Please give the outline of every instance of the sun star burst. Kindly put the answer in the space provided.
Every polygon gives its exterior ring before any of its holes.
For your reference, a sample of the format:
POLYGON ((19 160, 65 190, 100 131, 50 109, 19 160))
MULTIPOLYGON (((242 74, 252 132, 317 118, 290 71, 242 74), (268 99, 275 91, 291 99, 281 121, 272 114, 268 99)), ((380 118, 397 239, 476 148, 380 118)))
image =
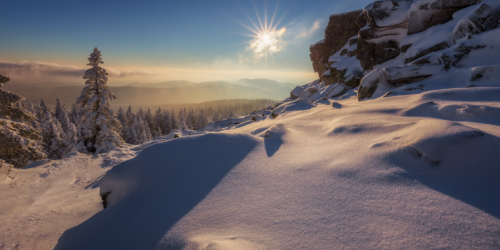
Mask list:
POLYGON ((273 53, 278 52, 283 48, 283 42, 282 37, 286 31, 286 28, 282 28, 278 30, 274 29, 262 31, 257 34, 254 39, 250 41, 250 46, 246 49, 253 50, 256 57, 260 58, 265 56, 267 52, 273 53))
POLYGON ((257 22, 255 22, 244 12, 245 15, 253 27, 248 26, 237 20, 232 19, 253 33, 252 35, 241 34, 253 38, 247 44, 246 51, 253 51, 253 59, 254 63, 258 63, 261 58, 265 58, 266 65, 267 67, 267 59, 268 55, 276 54, 282 58, 279 52, 284 48, 286 42, 283 38, 287 30, 284 26, 277 28, 286 13, 286 12, 276 21, 276 14, 278 7, 277 3, 273 14, 268 23, 267 14, 267 6, 264 4, 264 18, 262 19, 254 2, 254 7, 257 18, 257 22))

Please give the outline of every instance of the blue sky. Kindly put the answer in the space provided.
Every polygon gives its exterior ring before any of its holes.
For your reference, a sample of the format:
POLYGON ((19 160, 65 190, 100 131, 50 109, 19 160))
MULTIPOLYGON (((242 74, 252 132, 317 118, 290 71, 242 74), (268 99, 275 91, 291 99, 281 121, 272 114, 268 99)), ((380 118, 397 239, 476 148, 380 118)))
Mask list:
MULTIPOLYGON (((221 77, 225 80, 244 78, 268 78, 280 81, 294 81, 285 72, 292 72, 298 83, 314 76, 309 57, 309 45, 321 40, 330 15, 362 8, 371 1, 307 1, 303 0, 289 1, 222 1, 35 1, 6 1, 3 5, 2 21, 0 25, 3 34, 0 49, 0 60, 12 63, 20 63, 24 61, 49 63, 65 66, 85 67, 86 59, 96 45, 102 52, 105 66, 118 70, 153 72, 163 72, 150 79, 143 74, 139 78, 152 81, 181 79, 202 81, 204 77, 197 74, 197 70, 205 74, 207 79, 221 77), (277 5, 275 21, 282 18, 276 29, 287 28, 280 40, 281 51, 275 53, 268 53, 267 62, 264 57, 257 60, 252 50, 248 49, 251 38, 243 35, 254 35, 244 26, 253 27, 246 15, 258 25, 257 11, 264 23, 265 9, 267 5, 268 24, 277 5), (219 71, 217 75, 211 75, 209 71, 219 71), (246 72, 239 77, 238 72, 246 72), (226 71, 231 73, 224 77, 226 71)), ((130 77, 121 77, 120 82, 135 80, 130 77)))

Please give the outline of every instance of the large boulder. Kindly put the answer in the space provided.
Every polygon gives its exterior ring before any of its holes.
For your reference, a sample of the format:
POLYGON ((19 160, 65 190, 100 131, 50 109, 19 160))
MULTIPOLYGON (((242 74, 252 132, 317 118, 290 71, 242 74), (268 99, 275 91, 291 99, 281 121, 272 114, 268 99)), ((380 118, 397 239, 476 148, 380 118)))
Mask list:
POLYGON ((378 86, 383 73, 382 69, 376 69, 369 73, 364 77, 362 79, 358 89, 357 96, 359 101, 360 101, 366 98, 371 98, 376 90, 378 86))
POLYGON ((431 27, 436 25, 443 24, 453 19, 453 15, 456 11, 481 2, 481 0, 430 0, 425 1, 416 1, 412 4, 411 11, 409 18, 408 35, 410 35, 421 32, 431 27))
POLYGON ((388 27, 406 22, 408 19, 408 12, 412 4, 412 0, 402 0, 396 1, 391 0, 387 1, 376 1, 370 4, 363 9, 365 17, 372 27, 388 27))
POLYGON ((476 34, 487 31, 491 30, 499 26, 500 16, 500 7, 498 3, 494 6, 484 3, 477 9, 458 22, 453 32, 453 37, 455 41, 456 41, 471 34, 476 34))
POLYGON ((325 38, 319 42, 310 47, 310 57, 313 64, 314 71, 317 72, 319 77, 329 68, 328 61, 329 57, 337 52, 347 43, 349 39, 356 35, 361 28, 367 24, 361 10, 354 11, 330 16, 329 22, 325 32, 325 38))
POLYGON ((383 71, 386 75, 389 82, 395 86, 400 86, 411 83, 415 82, 420 81, 435 74, 444 71, 444 64, 427 64, 425 65, 409 65, 397 67, 392 67, 384 68, 383 71))
POLYGON ((310 46, 310 58, 312 62, 314 72, 317 72, 319 77, 321 78, 322 73, 326 71, 328 69, 327 60, 325 60, 325 55, 329 55, 329 50, 325 43, 325 39, 322 40, 310 46))
POLYGON ((298 86, 292 90, 290 94, 291 94, 291 98, 295 99, 299 97, 305 89, 304 87, 298 86))
POLYGON ((357 49, 357 54, 356 58, 360 61, 361 65, 365 70, 374 68, 373 66, 380 64, 392 59, 396 58, 401 52, 398 42, 395 40, 391 40, 383 41, 378 43, 372 42, 368 40, 363 39, 359 39, 357 49))
POLYGON ((405 64, 413 61, 420 58, 425 56, 433 52, 445 49, 449 47, 448 43, 447 41, 443 41, 431 46, 421 49, 417 51, 415 56, 412 56, 405 58, 405 64))

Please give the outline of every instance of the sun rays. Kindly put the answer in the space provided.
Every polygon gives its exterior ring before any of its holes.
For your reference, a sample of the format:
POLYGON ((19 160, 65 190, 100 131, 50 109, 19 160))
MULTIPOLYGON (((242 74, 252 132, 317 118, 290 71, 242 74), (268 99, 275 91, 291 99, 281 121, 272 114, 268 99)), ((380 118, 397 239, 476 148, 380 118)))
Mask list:
POLYGON ((254 63, 259 63, 264 57, 267 66, 267 59, 268 55, 278 54, 282 59, 283 57, 278 53, 283 49, 286 42, 283 38, 287 30, 285 27, 277 28, 286 13, 282 15, 280 19, 275 22, 279 1, 274 10, 270 20, 268 23, 267 6, 266 2, 264 6, 264 17, 262 19, 254 2, 253 4, 256 15, 258 24, 253 20, 243 11, 248 20, 252 24, 253 28, 238 21, 234 20, 252 33, 251 35, 243 34, 246 36, 253 38, 253 39, 247 42, 248 46, 245 50, 253 52, 253 59, 254 63))

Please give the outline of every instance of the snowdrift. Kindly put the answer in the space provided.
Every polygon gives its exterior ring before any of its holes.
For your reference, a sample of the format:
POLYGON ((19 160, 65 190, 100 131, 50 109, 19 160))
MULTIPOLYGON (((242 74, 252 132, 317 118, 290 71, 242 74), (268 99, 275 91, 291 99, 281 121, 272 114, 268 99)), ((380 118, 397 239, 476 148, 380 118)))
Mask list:
POLYGON ((402 95, 359 102, 352 91, 340 101, 328 99, 313 105, 297 104, 300 108, 282 110, 279 116, 214 133, 189 136, 170 140, 146 148, 136 157, 113 168, 100 180, 100 194, 107 194, 108 207, 88 220, 64 233, 55 249, 343 249, 387 249, 402 248, 425 249, 440 247, 451 249, 495 249, 500 242, 500 181, 500 154, 500 121, 497 113, 500 103, 496 94, 500 88, 480 87, 429 91, 418 94, 402 95))

